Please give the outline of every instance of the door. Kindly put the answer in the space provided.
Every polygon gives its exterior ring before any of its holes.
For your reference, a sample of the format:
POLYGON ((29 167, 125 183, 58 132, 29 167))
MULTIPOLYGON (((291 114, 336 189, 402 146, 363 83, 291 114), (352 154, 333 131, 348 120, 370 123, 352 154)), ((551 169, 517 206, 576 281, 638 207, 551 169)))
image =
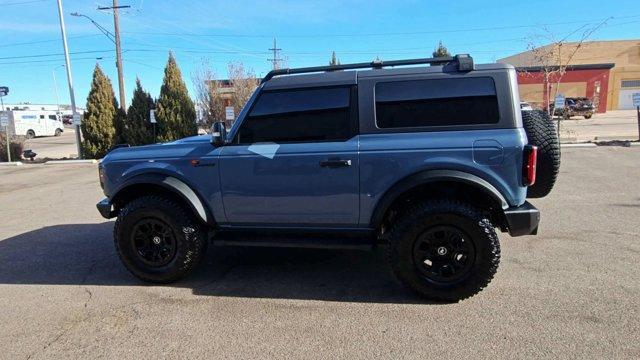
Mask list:
POLYGON ((633 105, 633 94, 636 93, 640 93, 640 88, 636 89, 632 89, 622 90, 620 91, 618 109, 621 110, 631 110, 636 108, 633 105))
POLYGON ((351 102, 355 97, 355 88, 345 87, 266 91, 260 95, 235 134, 233 143, 222 148, 220 158, 220 172, 223 201, 227 224, 232 225, 325 227, 348 227, 358 225, 359 210, 357 111, 351 102))

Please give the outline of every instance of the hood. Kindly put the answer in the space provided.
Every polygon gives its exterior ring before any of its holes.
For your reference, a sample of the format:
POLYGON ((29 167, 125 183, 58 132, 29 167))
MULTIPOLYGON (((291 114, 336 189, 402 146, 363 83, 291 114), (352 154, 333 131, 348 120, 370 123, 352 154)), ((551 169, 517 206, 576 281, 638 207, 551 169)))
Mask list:
POLYGON ((140 146, 117 148, 111 151, 104 157, 103 162, 108 161, 144 159, 170 158, 174 158, 186 156, 190 153, 197 147, 204 145, 213 147, 210 145, 211 135, 198 135, 176 140, 171 142, 140 146))

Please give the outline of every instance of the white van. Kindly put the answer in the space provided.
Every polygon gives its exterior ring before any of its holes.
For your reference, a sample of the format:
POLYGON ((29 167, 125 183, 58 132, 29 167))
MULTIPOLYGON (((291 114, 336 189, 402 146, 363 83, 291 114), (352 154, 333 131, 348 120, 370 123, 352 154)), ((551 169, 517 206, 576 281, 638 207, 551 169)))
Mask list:
POLYGON ((15 110, 9 112, 13 122, 14 134, 21 136, 25 136, 29 139, 39 136, 60 136, 64 130, 64 126, 58 114, 54 111, 19 110, 15 110))

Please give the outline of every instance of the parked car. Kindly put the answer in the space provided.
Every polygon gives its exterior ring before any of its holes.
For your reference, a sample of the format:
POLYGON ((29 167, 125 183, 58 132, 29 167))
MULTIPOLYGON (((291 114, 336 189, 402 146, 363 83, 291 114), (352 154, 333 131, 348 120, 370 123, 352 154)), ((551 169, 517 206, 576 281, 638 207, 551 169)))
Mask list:
POLYGON ((565 119, 569 119, 574 116, 582 116, 586 119, 590 119, 595 112, 595 108, 592 101, 585 97, 576 97, 572 98, 565 98, 565 105, 564 109, 554 109, 555 104, 551 103, 550 106, 550 110, 555 116, 559 116, 565 119))
POLYGON ((467 54, 455 57, 366 63, 271 71, 262 81, 227 134, 224 123, 215 123, 211 135, 191 137, 164 144, 116 149, 107 154, 99 166, 100 183, 106 197, 96 205, 104 218, 116 218, 114 233, 116 250, 125 266, 135 277, 158 284, 175 281, 192 272, 209 245, 231 245, 372 248, 383 244, 392 273, 402 283, 426 298, 454 302, 474 295, 487 286, 498 269, 501 247, 495 229, 517 236, 537 234, 540 212, 526 199, 546 196, 551 191, 558 173, 560 158, 557 135, 550 118, 540 111, 520 111, 515 68, 506 64, 475 65, 467 54))

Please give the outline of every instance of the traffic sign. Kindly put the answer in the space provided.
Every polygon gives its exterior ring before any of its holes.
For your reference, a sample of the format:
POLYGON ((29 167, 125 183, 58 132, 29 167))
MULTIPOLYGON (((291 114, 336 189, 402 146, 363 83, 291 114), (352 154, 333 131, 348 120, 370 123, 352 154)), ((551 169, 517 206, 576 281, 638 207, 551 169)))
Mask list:
POLYGON ((225 119, 228 120, 234 120, 235 116, 234 111, 234 107, 232 106, 228 106, 226 107, 225 108, 225 119))
POLYGON ((82 118, 80 114, 73 114, 73 124, 78 126, 82 124, 81 123, 82 118))
POLYGON ((9 119, 8 114, 4 113, 6 114, 0 114, 0 126, 5 127, 7 127, 9 123, 9 119))
POLYGON ((633 104, 635 107, 639 107, 640 105, 640 92, 638 93, 634 93, 632 94, 633 104))
POLYGON ((557 109, 563 109, 565 106, 565 98, 562 94, 558 94, 555 98, 554 104, 554 108, 557 109))
POLYGON ((156 110, 150 110, 150 122, 151 124, 155 124, 157 122, 156 119, 155 114, 156 110))
POLYGON ((5 86, 0 86, 0 96, 6 96, 9 92, 9 88, 5 86))

